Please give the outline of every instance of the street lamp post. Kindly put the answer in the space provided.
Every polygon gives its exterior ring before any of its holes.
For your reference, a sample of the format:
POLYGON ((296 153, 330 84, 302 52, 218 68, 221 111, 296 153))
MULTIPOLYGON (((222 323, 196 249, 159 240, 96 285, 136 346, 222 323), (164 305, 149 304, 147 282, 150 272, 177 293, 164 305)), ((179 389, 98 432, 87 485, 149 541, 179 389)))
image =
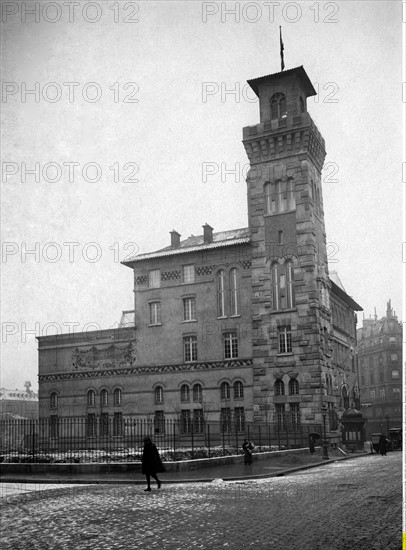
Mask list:
POLYGON ((323 452, 322 459, 327 460, 329 459, 328 452, 328 443, 326 433, 326 419, 327 411, 328 409, 326 405, 323 405, 321 408, 323 420, 323 444, 322 442, 323 452))

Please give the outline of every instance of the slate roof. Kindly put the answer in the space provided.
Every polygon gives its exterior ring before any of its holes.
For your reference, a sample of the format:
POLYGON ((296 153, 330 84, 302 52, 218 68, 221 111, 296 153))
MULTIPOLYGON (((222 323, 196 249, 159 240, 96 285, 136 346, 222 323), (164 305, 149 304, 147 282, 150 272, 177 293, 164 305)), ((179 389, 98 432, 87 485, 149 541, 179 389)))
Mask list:
POLYGON ((313 96, 317 94, 303 66, 299 66, 294 68, 267 75, 246 81, 251 87, 259 98, 259 85, 272 79, 272 80, 276 77, 280 77, 288 75, 295 73, 300 77, 305 87, 308 96, 313 96))
POLYGON ((192 235, 188 238, 180 242, 179 247, 173 247, 169 246, 154 252, 136 255, 121 263, 130 267, 135 262, 150 259, 176 255, 186 253, 203 250, 207 250, 241 244, 246 244, 250 242, 250 235, 249 228, 241 228, 232 230, 213 233, 213 241, 210 243, 205 243, 204 240, 203 235, 192 235))

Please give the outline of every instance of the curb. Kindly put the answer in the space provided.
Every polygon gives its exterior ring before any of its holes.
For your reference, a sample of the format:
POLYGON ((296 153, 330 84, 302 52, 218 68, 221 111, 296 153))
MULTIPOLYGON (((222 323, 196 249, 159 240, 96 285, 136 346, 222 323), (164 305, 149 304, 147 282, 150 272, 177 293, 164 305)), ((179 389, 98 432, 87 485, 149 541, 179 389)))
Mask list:
MULTIPOLYGON (((244 476, 234 476, 219 478, 207 477, 187 479, 173 479, 161 480, 163 485, 194 483, 211 483, 217 479, 224 482, 239 481, 245 481, 278 477, 282 477, 297 472, 315 468, 328 464, 367 456, 371 455, 367 453, 353 455, 331 459, 312 464, 308 464, 292 468, 282 469, 278 472, 262 474, 256 474, 244 476)), ((77 478, 73 479, 65 478, 58 478, 54 479, 46 478, 29 478, 21 476, 17 477, 7 476, 7 480, 0 476, 0 482, 4 483, 49 484, 55 484, 59 485, 68 484, 75 484, 79 485, 90 484, 94 485, 115 484, 138 485, 145 485, 145 479, 136 480, 126 479, 91 479, 77 478)))

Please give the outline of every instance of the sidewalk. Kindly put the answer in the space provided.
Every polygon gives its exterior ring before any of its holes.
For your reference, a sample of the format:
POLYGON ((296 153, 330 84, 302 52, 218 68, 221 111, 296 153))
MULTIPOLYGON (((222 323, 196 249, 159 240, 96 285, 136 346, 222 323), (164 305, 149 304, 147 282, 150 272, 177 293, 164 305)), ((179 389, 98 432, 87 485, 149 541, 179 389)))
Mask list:
MULTIPOLYGON (((299 471, 326 465, 333 462, 368 456, 366 453, 352 453, 345 456, 338 452, 332 451, 329 460, 322 460, 321 455, 294 457, 273 457, 263 460, 254 460, 253 465, 244 465, 242 456, 240 462, 233 464, 229 464, 177 472, 166 472, 158 475, 164 484, 200 482, 212 482, 218 479, 225 481, 244 480, 266 478, 287 475, 299 471)), ((91 484, 145 484, 145 476, 140 473, 130 472, 126 473, 112 473, 76 476, 78 475, 44 474, 30 475, 18 474, 3 474, 0 478, 0 482, 7 483, 28 483, 91 484)))

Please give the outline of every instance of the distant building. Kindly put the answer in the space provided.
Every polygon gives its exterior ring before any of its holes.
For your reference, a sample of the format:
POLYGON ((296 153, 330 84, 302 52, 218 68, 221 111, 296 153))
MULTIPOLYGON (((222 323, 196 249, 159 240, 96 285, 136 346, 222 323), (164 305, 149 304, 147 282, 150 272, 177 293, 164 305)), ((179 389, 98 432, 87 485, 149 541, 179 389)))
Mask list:
POLYGON ((38 395, 31 390, 31 382, 26 381, 24 390, 0 388, 0 419, 31 419, 38 418, 39 414, 39 404, 38 395))
POLYGON ((388 427, 402 427, 402 326, 391 306, 390 299, 387 304, 386 316, 378 319, 376 313, 373 319, 364 319, 362 328, 358 329, 358 351, 362 410, 369 420, 366 426, 369 434, 381 431, 387 432, 388 427))
POLYGON ((60 416, 85 416, 92 427, 98 421, 103 434, 112 419, 113 434, 118 435, 122 419, 127 415, 150 416, 158 427, 167 419, 179 419, 184 432, 200 430, 205 420, 214 420, 242 432, 246 420, 257 424, 272 422, 283 430, 322 424, 324 414, 327 418, 327 429, 332 442, 340 441, 339 419, 343 411, 360 403, 356 366, 356 312, 362 309, 346 292, 336 275, 329 276, 324 217, 321 173, 325 157, 324 140, 307 110, 307 98, 317 93, 302 66, 252 80, 248 83, 259 98, 260 122, 243 129, 243 143, 251 165, 247 178, 248 227, 216 232, 206 222, 202 234, 184 239, 173 229, 167 248, 126 259, 124 265, 134 271, 134 311, 124 312, 118 328, 100 332, 39 337, 39 359, 40 413, 56 424, 60 416))

